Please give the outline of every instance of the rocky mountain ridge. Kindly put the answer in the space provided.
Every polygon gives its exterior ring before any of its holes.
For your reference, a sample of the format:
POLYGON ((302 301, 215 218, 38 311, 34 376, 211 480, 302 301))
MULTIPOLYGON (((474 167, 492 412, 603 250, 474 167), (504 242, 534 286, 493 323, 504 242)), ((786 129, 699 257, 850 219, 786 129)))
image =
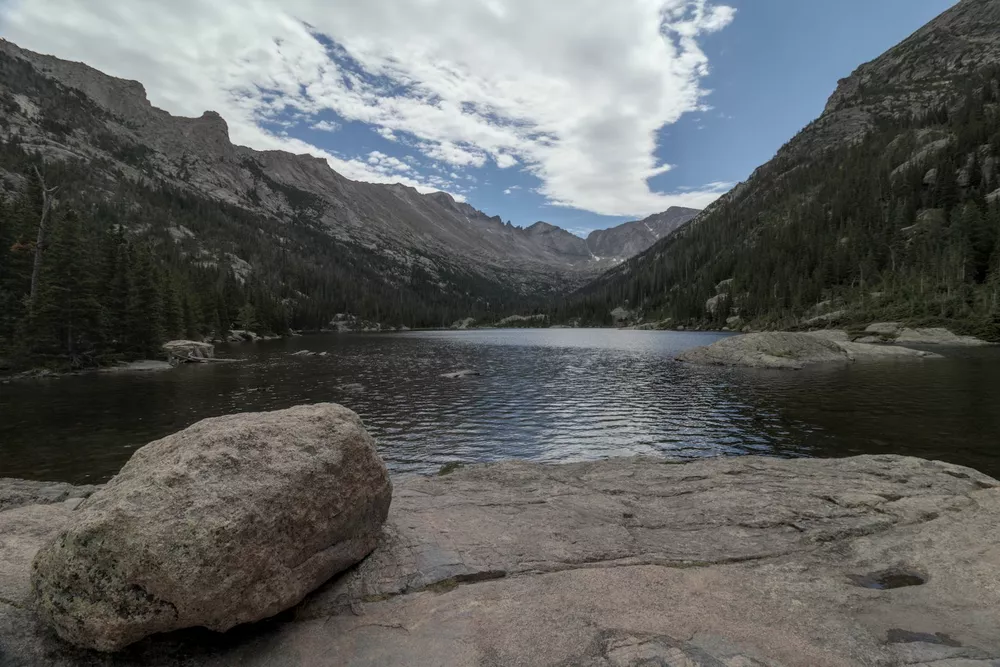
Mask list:
MULTIPOLYGON (((663 233, 693 216, 697 211, 674 209, 659 215, 670 222, 649 224, 638 234, 633 229, 638 223, 600 232, 600 255, 589 250, 586 242, 560 229, 517 228, 440 192, 421 194, 411 187, 357 182, 342 177, 321 158, 278 151, 259 151, 231 144, 225 119, 211 110, 196 118, 176 117, 151 105, 141 84, 108 76, 86 65, 28 51, 0 39, 0 55, 51 80, 65 97, 83 96, 103 112, 82 128, 78 117, 61 126, 40 114, 39 91, 0 79, 0 90, 12 101, 0 138, 15 137, 26 150, 38 152, 46 161, 79 160, 97 165, 108 181, 120 178, 149 183, 159 182, 284 222, 311 225, 335 241, 379 256, 394 267, 392 279, 405 281, 415 269, 427 273, 429 281, 442 283, 442 290, 462 289, 443 276, 455 272, 473 275, 515 295, 532 296, 555 294, 577 286, 652 243, 663 233)), ((190 254, 225 255, 225 248, 205 247, 201 239, 188 236, 178 241, 190 245, 190 254)))

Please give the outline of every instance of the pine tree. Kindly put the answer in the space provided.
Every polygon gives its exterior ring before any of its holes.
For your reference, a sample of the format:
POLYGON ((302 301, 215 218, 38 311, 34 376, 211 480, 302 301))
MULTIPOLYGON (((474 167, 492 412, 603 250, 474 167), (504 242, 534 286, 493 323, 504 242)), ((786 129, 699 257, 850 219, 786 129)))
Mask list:
POLYGON ((163 333, 167 339, 177 339, 186 334, 188 324, 185 320, 185 311, 182 299, 176 285, 174 276, 164 271, 161 281, 163 298, 163 333))
POLYGON ((131 255, 130 246, 124 232, 124 228, 119 225, 115 231, 107 233, 104 240, 103 294, 105 339, 107 346, 106 352, 119 354, 126 352, 127 342, 129 295, 131 288, 131 255))
POLYGON ((127 326, 125 334, 128 344, 127 353, 134 358, 150 358, 158 355, 160 346, 163 340, 161 296, 159 292, 150 250, 144 245, 137 245, 133 246, 131 272, 125 321, 127 326))
POLYGON ((31 303, 23 341, 33 355, 76 368, 93 364, 95 351, 100 342, 101 306, 97 297, 95 268, 79 217, 73 210, 61 217, 54 215, 50 218, 50 234, 40 273, 36 298, 31 303))

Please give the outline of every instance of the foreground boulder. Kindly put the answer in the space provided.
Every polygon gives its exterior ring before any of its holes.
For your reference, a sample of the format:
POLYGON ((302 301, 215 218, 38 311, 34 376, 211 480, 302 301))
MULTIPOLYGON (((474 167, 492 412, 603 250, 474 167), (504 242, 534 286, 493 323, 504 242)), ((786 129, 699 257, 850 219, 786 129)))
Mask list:
POLYGON ((182 431, 139 449, 116 477, 75 510, 70 526, 39 552, 33 563, 31 584, 37 611, 65 641, 102 651, 114 651, 152 634, 198 625, 221 632, 240 624, 267 618, 299 602, 308 592, 367 555, 375 546, 391 500, 391 487, 385 467, 358 415, 339 405, 321 404, 267 413, 240 414, 204 420, 182 431))
POLYGON ((166 353, 171 364, 203 361, 215 358, 214 347, 212 344, 197 341, 183 340, 174 340, 163 344, 162 348, 166 353))
POLYGON ((47 493, 37 504, 0 512, 0 664, 66 667, 250 667, 334 665, 542 666, 847 667, 994 667, 1000 659, 1000 551, 995 520, 1000 514, 1000 482, 968 468, 907 457, 879 455, 833 460, 738 457, 707 459, 686 463, 646 457, 560 465, 514 462, 462 468, 443 476, 397 478, 395 496, 378 548, 359 565, 317 590, 284 617, 221 635, 192 631, 150 638, 110 658, 68 648, 37 626, 25 600, 30 558, 47 537, 77 520, 71 504, 47 493))

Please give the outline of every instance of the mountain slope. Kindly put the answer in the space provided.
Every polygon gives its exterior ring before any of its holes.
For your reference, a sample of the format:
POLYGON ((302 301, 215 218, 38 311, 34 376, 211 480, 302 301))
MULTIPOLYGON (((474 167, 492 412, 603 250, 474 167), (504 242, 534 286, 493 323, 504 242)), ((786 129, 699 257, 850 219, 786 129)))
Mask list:
POLYGON ((942 322, 997 337, 1000 320, 1000 169, 1000 31, 1000 0, 963 0, 896 47, 841 81, 822 115, 777 152, 776 156, 686 227, 587 286, 573 302, 576 312, 603 321, 611 308, 624 305, 653 317, 671 317, 679 324, 720 326, 735 314, 762 327, 861 322, 879 318, 942 322))
POLYGON ((592 254, 600 258, 610 258, 617 261, 623 261, 647 249, 660 239, 665 237, 696 217, 700 210, 680 207, 671 207, 667 211, 653 215, 639 221, 628 222, 609 229, 591 232, 587 238, 587 246, 592 254))
MULTIPOLYGON (((418 292, 439 289, 433 300, 455 301, 455 310, 509 308, 518 301, 528 305, 579 286, 642 245, 631 241, 600 260, 562 229, 544 234, 536 227, 521 230, 440 192, 424 195, 406 186, 354 182, 340 176, 322 159, 276 151, 257 151, 230 143, 226 121, 210 110, 197 118, 177 118, 150 105, 141 83, 113 78, 85 65, 37 54, 0 39, 0 57, 5 65, 0 90, 8 104, 0 136, 50 164, 57 162, 86 164, 107 191, 129 181, 153 188, 165 187, 239 209, 254 217, 313 231, 311 243, 297 247, 307 261, 319 242, 378 268, 390 288, 406 285, 418 292)), ((232 233, 209 241, 199 234, 172 235, 186 253, 217 258, 232 254, 239 258, 244 271, 263 273, 259 261, 245 254, 262 254, 259 248, 236 250, 232 233)), ((170 225, 152 225, 147 231, 163 234, 170 225)), ((264 272, 263 279, 282 281, 280 273, 264 272)), ((20 175, 8 169, 7 182, 17 183, 20 175)), ((285 292, 310 292, 293 284, 285 292)), ((358 310, 361 305, 347 302, 343 307, 358 310)))

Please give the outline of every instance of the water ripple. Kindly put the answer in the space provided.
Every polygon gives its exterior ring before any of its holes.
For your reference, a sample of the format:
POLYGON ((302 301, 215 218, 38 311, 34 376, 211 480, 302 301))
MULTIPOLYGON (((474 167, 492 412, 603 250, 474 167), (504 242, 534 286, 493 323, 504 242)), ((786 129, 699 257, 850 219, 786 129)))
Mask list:
POLYGON ((143 376, 99 375, 3 387, 0 394, 0 475, 75 481, 103 481, 115 473, 135 448, 205 417, 234 412, 277 409, 307 402, 335 401, 357 410, 377 440, 380 451, 393 471, 433 472, 446 463, 491 461, 515 458, 549 462, 574 461, 633 454, 664 455, 684 458, 760 453, 784 456, 837 455, 881 450, 942 458, 1000 473, 1000 410, 1000 350, 969 352, 944 362, 852 368, 810 373, 783 373, 696 368, 672 361, 677 352, 718 339, 719 334, 566 330, 448 332, 310 337, 233 347, 222 352, 246 358, 246 363, 190 368, 143 376), (326 357, 291 357, 298 348, 330 352, 326 357), (477 370, 478 376, 450 379, 441 375, 463 369, 477 370))

